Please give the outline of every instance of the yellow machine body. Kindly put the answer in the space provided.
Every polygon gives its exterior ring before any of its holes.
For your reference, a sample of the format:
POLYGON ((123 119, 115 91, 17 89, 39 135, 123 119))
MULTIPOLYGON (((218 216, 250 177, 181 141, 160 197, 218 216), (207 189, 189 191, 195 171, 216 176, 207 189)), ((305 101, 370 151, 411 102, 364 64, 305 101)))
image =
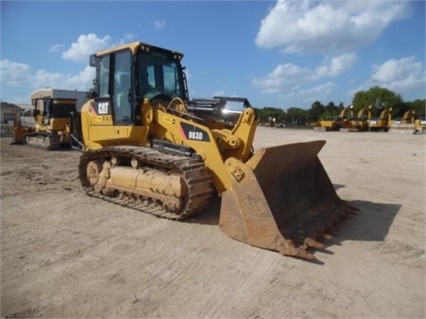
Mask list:
POLYGON ((216 194, 221 198, 220 228, 232 238, 259 247, 278 251, 284 255, 313 259, 314 255, 308 251, 309 247, 320 248, 324 246, 319 241, 342 219, 354 209, 339 198, 317 154, 326 142, 317 141, 284 145, 261 149, 254 153, 253 142, 259 118, 247 99, 218 97, 205 104, 195 104, 188 99, 186 85, 181 65, 182 54, 140 42, 136 42, 97 53, 91 58, 97 69, 97 96, 83 106, 79 117, 72 121, 72 139, 83 151, 79 166, 80 177, 83 187, 89 195, 171 219, 183 219, 203 210, 216 194), (242 102, 243 110, 236 112, 225 108, 232 102, 242 102), (234 114, 233 118, 225 120, 217 114, 234 114), (118 97, 125 93, 125 100, 118 97), (102 78, 106 73, 108 80, 102 78))
POLYGON ((341 124, 341 129, 350 131, 354 132, 367 131, 369 130, 369 124, 372 114, 372 106, 370 105, 371 106, 364 107, 360 109, 356 117, 351 114, 353 116, 349 116, 344 119, 341 124))
POLYGON ((417 134, 426 134, 426 118, 424 117, 420 117, 415 120, 415 131, 412 133, 417 134))
POLYGON ((403 133, 412 134, 416 132, 416 114, 414 110, 407 110, 402 117, 396 117, 392 119, 390 125, 389 132, 396 133, 403 133))
POLYGON ((347 126, 351 125, 349 121, 349 119, 353 118, 354 117, 353 106, 351 105, 347 107, 343 109, 342 109, 338 117, 334 119, 325 120, 321 120, 313 123, 311 125, 315 131, 338 131, 342 128, 347 128, 347 126))
POLYGON ((44 148, 48 150, 53 150, 70 143, 70 113, 78 111, 76 109, 78 98, 76 97, 86 93, 85 92, 49 89, 41 89, 34 92, 30 96, 33 108, 31 111, 33 118, 29 121, 20 114, 16 114, 14 129, 14 144, 27 144, 44 148))
POLYGON ((381 112, 379 117, 371 117, 370 121, 369 122, 369 127, 371 131, 383 131, 387 132, 391 123, 392 117, 392 108, 388 108, 390 109, 385 109, 381 112))

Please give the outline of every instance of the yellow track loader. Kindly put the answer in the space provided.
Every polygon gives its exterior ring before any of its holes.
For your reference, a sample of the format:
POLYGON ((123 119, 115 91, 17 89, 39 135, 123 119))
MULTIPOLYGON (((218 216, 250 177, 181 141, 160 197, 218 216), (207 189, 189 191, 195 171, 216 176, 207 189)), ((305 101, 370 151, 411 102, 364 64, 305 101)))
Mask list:
POLYGON ((72 144, 83 151, 79 165, 79 174, 82 186, 88 195, 168 219, 182 220, 203 211, 217 195, 221 197, 220 228, 231 237, 257 247, 278 251, 284 255, 310 259, 315 258, 309 247, 322 248, 321 239, 342 219, 355 209, 340 199, 317 155, 326 141, 317 141, 285 145, 261 149, 254 154, 253 141, 259 118, 247 99, 241 98, 218 97, 210 100, 189 100, 185 76, 181 62, 183 54, 140 42, 134 42, 91 55, 91 65, 97 68, 93 98, 82 107, 82 111, 71 115, 72 144), (243 107, 239 113, 228 106, 235 102, 243 107))
POLYGON ((30 96, 33 107, 32 113, 33 119, 31 123, 25 123, 20 113, 16 113, 14 128, 14 139, 12 144, 26 144, 44 148, 48 150, 53 150, 57 149, 62 145, 70 145, 69 132, 70 112, 76 112, 78 103, 81 105, 87 100, 87 92, 66 90, 50 89, 41 89, 32 93, 30 96))

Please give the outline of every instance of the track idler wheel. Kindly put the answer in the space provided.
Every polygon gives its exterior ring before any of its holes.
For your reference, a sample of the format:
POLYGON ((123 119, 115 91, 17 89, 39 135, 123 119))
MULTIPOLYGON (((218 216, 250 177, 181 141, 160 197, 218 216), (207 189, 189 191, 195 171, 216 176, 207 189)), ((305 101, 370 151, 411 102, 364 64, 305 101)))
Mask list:
POLYGON ((109 173, 108 175, 110 165, 108 162, 104 161, 96 160, 98 161, 91 161, 87 164, 86 171, 86 175, 88 183, 93 187, 96 192, 101 192, 104 188, 109 177, 109 173))

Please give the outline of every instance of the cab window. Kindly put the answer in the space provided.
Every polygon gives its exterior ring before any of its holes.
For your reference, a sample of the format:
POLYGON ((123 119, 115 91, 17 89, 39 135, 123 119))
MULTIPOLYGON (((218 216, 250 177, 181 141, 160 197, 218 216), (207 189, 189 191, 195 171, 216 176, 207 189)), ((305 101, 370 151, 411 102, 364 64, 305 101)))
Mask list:
POLYGON ((100 58, 99 69, 99 98, 109 98, 109 79, 110 61, 110 57, 109 55, 100 58))
POLYGON ((114 115, 115 124, 119 124, 128 125, 132 122, 132 117, 131 98, 131 54, 129 50, 118 52, 115 55, 114 85, 113 95, 114 99, 113 103, 114 115))

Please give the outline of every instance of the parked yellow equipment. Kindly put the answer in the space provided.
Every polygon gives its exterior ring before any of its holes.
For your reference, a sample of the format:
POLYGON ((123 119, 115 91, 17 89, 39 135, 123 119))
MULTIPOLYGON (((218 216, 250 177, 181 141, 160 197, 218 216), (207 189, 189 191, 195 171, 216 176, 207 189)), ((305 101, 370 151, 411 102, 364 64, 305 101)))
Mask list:
POLYGON ((335 119, 331 118, 329 119, 328 119, 317 121, 311 124, 315 132, 316 131, 322 132, 325 131, 338 131, 340 127, 340 125, 339 118, 335 119))
POLYGON ((416 116, 415 111, 413 110, 409 110, 404 113, 403 118, 399 117, 395 117, 391 122, 389 132, 405 133, 409 133, 411 134, 415 132, 416 126, 415 122, 416 116))
POLYGON ((81 105, 86 100, 87 92, 63 90, 51 89, 41 89, 34 92, 30 95, 33 107, 32 113, 33 117, 33 121, 31 124, 23 123, 22 113, 17 112, 14 127, 14 139, 13 144, 26 144, 34 146, 42 147, 48 150, 58 149, 61 145, 70 144, 69 131, 70 112, 77 112, 77 105, 81 105))
POLYGON ((369 124, 370 131, 382 131, 387 132, 389 129, 390 124, 391 126, 392 114, 392 108, 388 108, 390 109, 385 109, 381 112, 379 117, 371 117, 369 124))
POLYGON ((426 134, 426 118, 424 117, 420 117, 415 120, 415 129, 413 133, 414 134, 426 134))
POLYGON ((347 107, 343 109, 342 109, 340 114, 337 118, 333 119, 322 120, 312 123, 311 125, 315 131, 338 131, 342 127, 342 123, 344 123, 348 118, 352 118, 353 116, 353 105, 351 105, 347 107))
POLYGON ((220 97, 208 103, 190 102, 181 60, 184 54, 139 42, 135 42, 97 53, 91 57, 91 65, 97 67, 96 84, 96 97, 85 104, 80 113, 72 115, 72 143, 83 151, 79 166, 79 174, 82 185, 87 194, 128 207, 169 219, 182 220, 194 215, 209 205, 216 194, 221 195, 220 228, 231 237, 254 246, 278 251, 282 254, 310 259, 316 258, 307 248, 322 248, 323 244, 319 242, 339 221, 353 211, 352 207, 339 198, 326 172, 317 155, 326 141, 317 141, 285 145, 262 149, 254 153, 253 141, 259 118, 247 99, 220 97), (229 103, 240 103, 243 107, 235 121, 224 121, 221 115, 226 113, 229 103), (211 113, 210 119, 201 113, 211 113))
POLYGON ((341 129, 339 130, 345 130, 353 132, 367 131, 369 127, 369 122, 371 118, 372 108, 371 104, 370 106, 363 107, 358 113, 356 117, 352 116, 353 117, 350 116, 343 120, 341 124, 341 129))

